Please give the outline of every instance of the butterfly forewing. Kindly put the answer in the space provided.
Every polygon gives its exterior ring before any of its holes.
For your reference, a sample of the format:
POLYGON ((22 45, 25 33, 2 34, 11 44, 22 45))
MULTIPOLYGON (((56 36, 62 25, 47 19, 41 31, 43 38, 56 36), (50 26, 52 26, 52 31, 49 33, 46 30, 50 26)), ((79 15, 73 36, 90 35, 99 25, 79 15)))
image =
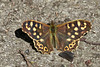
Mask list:
POLYGON ((39 51, 43 53, 51 53, 49 52, 53 51, 53 49, 52 45, 50 41, 50 32, 49 28, 50 26, 40 22, 32 20, 28 20, 30 21, 25 21, 22 26, 22 31, 26 33, 26 35, 27 33, 29 37, 33 40, 35 48, 39 51))
POLYGON ((57 27, 56 38, 56 40, 58 45, 55 47, 59 50, 66 51, 67 50, 71 51, 77 47, 78 45, 78 43, 81 37, 91 29, 91 25, 89 21, 83 20, 77 20, 73 21, 67 22, 66 23, 55 26, 57 27))

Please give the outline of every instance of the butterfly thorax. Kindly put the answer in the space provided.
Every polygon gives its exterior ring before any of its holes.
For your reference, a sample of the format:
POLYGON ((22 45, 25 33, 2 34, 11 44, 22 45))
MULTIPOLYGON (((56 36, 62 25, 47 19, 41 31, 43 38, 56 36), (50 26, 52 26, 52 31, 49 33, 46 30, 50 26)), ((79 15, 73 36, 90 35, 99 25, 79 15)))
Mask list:
POLYGON ((51 34, 50 32, 51 40, 52 45, 53 43, 54 48, 56 48, 56 44, 55 39, 56 33, 55 35, 56 31, 56 26, 53 21, 52 21, 50 25, 50 30, 51 34))
POLYGON ((51 22, 50 26, 50 30, 53 35, 56 31, 56 28, 54 24, 54 22, 51 22))

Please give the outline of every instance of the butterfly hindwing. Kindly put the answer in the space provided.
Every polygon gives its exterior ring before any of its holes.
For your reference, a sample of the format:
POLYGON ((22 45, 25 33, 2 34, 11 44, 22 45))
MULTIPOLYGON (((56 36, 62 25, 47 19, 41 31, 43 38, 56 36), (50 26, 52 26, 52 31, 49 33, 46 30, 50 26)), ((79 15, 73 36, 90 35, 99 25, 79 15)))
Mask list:
POLYGON ((29 37, 33 40, 35 48, 42 53, 49 53, 54 50, 53 49, 52 45, 50 41, 50 32, 49 28, 50 26, 46 24, 36 21, 32 20, 28 20, 30 21, 25 21, 22 26, 22 31, 26 33, 26 35, 27 33, 29 37))
POLYGON ((83 20, 74 20, 76 21, 72 21, 61 24, 56 26, 57 27, 56 40, 58 45, 55 47, 59 50, 66 51, 67 50, 71 51, 77 47, 78 45, 78 43, 81 37, 85 35, 84 34, 88 32, 91 28, 91 25, 89 21, 83 20))

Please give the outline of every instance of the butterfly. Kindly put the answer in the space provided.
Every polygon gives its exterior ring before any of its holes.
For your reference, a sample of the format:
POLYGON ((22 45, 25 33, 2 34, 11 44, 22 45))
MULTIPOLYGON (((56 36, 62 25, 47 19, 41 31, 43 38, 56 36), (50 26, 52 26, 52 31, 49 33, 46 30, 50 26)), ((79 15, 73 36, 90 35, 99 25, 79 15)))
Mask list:
POLYGON ((33 41, 35 48, 40 52, 44 54, 46 53, 49 54, 54 50, 55 47, 58 51, 64 52, 65 51, 71 51, 75 50, 78 46, 80 39, 81 38, 89 31, 90 31, 91 27, 91 23, 89 21, 83 20, 76 20, 67 22, 62 24, 56 25, 55 25, 53 21, 49 24, 51 25, 48 25, 44 23, 38 21, 32 20, 27 20, 29 21, 25 21, 22 25, 22 31, 26 33, 33 41))

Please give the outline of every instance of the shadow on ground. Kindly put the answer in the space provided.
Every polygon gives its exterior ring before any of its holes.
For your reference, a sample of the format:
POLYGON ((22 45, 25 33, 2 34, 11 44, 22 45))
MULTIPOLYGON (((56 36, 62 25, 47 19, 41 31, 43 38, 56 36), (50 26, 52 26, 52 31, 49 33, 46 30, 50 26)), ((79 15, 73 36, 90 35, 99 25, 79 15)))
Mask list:
POLYGON ((29 44, 33 47, 31 48, 34 49, 37 53, 36 47, 35 49, 33 41, 26 33, 22 32, 22 28, 20 28, 15 31, 15 36, 18 38, 20 38, 25 41, 29 43, 31 43, 29 44))

